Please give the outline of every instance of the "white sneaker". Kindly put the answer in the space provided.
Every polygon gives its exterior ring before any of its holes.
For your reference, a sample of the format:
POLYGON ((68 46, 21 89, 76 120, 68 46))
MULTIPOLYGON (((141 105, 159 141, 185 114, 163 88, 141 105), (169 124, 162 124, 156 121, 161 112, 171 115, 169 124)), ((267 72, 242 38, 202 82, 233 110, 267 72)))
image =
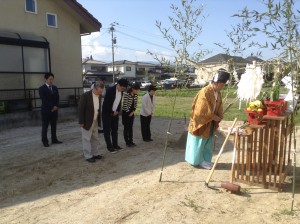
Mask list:
POLYGON ((211 164, 205 161, 203 161, 200 165, 202 168, 210 170, 212 168, 211 164))
POLYGON ((205 161, 205 162, 211 166, 212 167, 213 167, 214 163, 205 161))

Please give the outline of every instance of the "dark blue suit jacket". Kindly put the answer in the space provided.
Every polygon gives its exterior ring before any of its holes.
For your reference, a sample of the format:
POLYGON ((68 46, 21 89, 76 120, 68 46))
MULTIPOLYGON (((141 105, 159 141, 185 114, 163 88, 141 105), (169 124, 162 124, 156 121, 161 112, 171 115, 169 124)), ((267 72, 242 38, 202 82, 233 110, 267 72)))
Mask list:
MULTIPOLYGON (((113 112, 112 108, 116 97, 116 85, 113 86, 108 88, 106 91, 102 108, 102 113, 106 115, 111 115, 113 112)), ((118 112, 120 112, 121 108, 121 104, 123 93, 122 91, 121 99, 117 109, 118 112)))
POLYGON ((41 108, 42 112, 47 112, 51 111, 54 106, 57 106, 58 108, 59 100, 59 96, 58 89, 56 86, 52 85, 52 93, 51 91, 46 84, 43 84, 39 89, 39 94, 42 101, 42 103, 41 108))

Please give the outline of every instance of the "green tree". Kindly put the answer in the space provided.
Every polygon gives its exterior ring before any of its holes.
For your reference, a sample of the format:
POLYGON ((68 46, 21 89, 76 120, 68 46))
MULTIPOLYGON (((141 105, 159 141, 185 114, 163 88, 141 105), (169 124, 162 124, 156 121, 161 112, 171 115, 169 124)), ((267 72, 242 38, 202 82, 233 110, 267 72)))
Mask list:
POLYGON ((201 49, 202 44, 198 43, 198 49, 191 45, 196 42, 202 31, 202 24, 206 17, 207 16, 203 16, 203 12, 204 8, 203 5, 197 3, 197 0, 181 0, 181 5, 171 4, 170 8, 171 8, 173 16, 169 16, 170 27, 166 28, 164 27, 161 21, 156 21, 156 25, 163 36, 167 41, 175 53, 174 61, 158 55, 149 51, 147 52, 150 54, 158 61, 164 66, 170 66, 170 64, 175 64, 176 68, 176 76, 180 76, 183 75, 184 71, 190 66, 190 62, 197 62, 207 54, 210 53, 206 50, 201 49))
MULTIPOLYGON (((267 39, 266 43, 261 44, 260 42, 253 42, 253 44, 261 48, 268 48, 278 53, 273 64, 275 68, 275 82, 278 82, 278 74, 281 74, 285 71, 291 73, 292 83, 296 82, 299 86, 300 48, 299 24, 300 16, 299 17, 300 11, 295 8, 295 0, 261 0, 265 7, 261 11, 244 9, 243 11, 233 16, 242 18, 244 20, 250 21, 251 26, 248 30, 254 34, 263 34, 267 39)), ((296 149, 296 145, 295 128, 293 128, 294 139, 293 144, 294 149, 296 149)), ((293 197, 291 209, 293 211, 294 195, 294 190, 295 186, 293 183, 293 197)), ((292 93, 296 94, 300 90, 292 89, 292 93)), ((294 111, 294 118, 296 115, 296 108, 294 111)), ((295 162, 294 164, 294 175, 295 173, 295 162)), ((293 100, 295 102, 296 98, 295 96, 293 100)), ((295 181, 295 175, 294 177, 294 183, 295 181)))
POLYGON ((300 51, 300 40, 299 29, 300 11, 295 8, 295 0, 286 0, 282 1, 278 0, 264 0, 262 2, 265 6, 261 11, 245 9, 239 13, 234 15, 245 20, 250 21, 251 26, 249 29, 253 36, 257 34, 264 35, 267 40, 265 43, 256 42, 252 42, 252 46, 256 46, 259 48, 267 48, 277 53, 273 60, 266 61, 266 67, 274 67, 273 72, 276 76, 274 78, 278 80, 278 76, 290 73, 293 81, 299 84, 300 51))

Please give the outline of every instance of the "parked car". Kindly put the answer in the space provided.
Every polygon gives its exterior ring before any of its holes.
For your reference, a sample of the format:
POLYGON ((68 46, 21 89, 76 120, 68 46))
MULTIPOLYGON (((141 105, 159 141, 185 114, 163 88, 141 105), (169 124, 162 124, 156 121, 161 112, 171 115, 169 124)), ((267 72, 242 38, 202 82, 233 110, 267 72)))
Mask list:
POLYGON ((140 89, 145 89, 152 84, 151 83, 150 81, 142 81, 140 87, 142 88, 140 89))
POLYGON ((163 81, 161 85, 162 87, 162 88, 166 89, 181 88, 186 86, 186 80, 174 79, 170 78, 172 79, 167 79, 163 81))
POLYGON ((178 88, 187 87, 187 81, 185 80, 177 80, 176 83, 176 87, 178 88))
POLYGON ((176 80, 172 79, 168 79, 164 80, 164 81, 161 86, 162 86, 163 89, 171 89, 176 88, 176 80))

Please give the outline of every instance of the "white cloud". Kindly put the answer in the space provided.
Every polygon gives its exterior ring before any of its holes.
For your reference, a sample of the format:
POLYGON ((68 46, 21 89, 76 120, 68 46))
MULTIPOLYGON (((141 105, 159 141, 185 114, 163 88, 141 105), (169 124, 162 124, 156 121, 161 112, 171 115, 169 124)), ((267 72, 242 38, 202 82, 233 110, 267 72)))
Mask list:
MULTIPOLYGON (((92 33, 91 35, 83 36, 82 39, 82 58, 90 57, 92 55, 95 60, 105 61, 110 62, 112 61, 112 50, 110 42, 105 43, 106 36, 100 35, 100 33, 92 33)), ((119 60, 140 61, 156 61, 150 54, 147 54, 147 49, 144 51, 133 49, 137 46, 121 46, 115 45, 115 52, 114 57, 115 61, 119 60)), ((162 56, 168 59, 172 60, 172 53, 167 51, 158 49, 153 49, 153 53, 157 54, 160 58, 162 56)))

